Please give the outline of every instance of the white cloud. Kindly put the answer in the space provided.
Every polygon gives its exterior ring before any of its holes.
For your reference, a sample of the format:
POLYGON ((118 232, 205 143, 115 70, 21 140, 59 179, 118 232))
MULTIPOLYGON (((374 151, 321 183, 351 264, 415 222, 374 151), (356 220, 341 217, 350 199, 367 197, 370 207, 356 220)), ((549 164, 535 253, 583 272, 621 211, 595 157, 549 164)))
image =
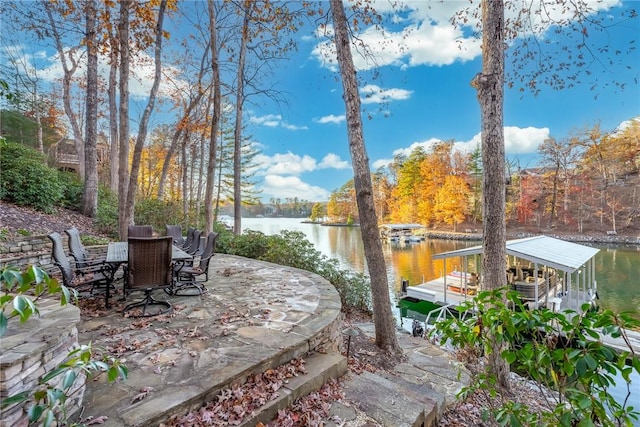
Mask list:
POLYGON ((418 142, 414 142, 408 147, 397 149, 393 151, 393 156, 401 155, 409 156, 414 149, 418 147, 422 147, 425 151, 429 152, 435 144, 443 140, 436 138, 431 138, 424 141, 418 142))
POLYGON ((311 185, 302 181, 299 177, 293 176, 282 176, 274 174, 264 176, 262 191, 264 197, 268 198, 271 196, 279 198, 287 198, 300 197, 302 194, 306 200, 328 200, 330 192, 320 187, 311 185))
POLYGON ((249 122, 254 124, 259 125, 270 127, 281 127, 290 130, 306 130, 309 128, 306 126, 299 126, 290 124, 283 120, 282 115, 268 114, 263 116, 252 116, 249 118, 249 122))
POLYGON ((383 103, 398 100, 405 100, 409 99, 413 91, 395 88, 389 89, 383 89, 377 85, 369 84, 360 89, 361 99, 363 104, 378 103, 383 103))
MULTIPOLYGON (((507 155, 523 154, 529 154, 536 153, 540 145, 546 139, 550 137, 550 132, 549 128, 540 128, 530 127, 522 128, 511 126, 504 127, 505 147, 505 151, 507 155)), ((429 152, 436 143, 442 142, 442 140, 437 138, 430 138, 430 139, 413 143, 407 147, 394 150, 393 155, 403 155, 408 156, 416 147, 422 147, 425 151, 429 152)), ((469 153, 473 151, 481 145, 481 133, 477 133, 469 141, 455 141, 453 149, 462 152, 469 153)), ((392 162, 392 159, 380 159, 373 162, 373 167, 377 168, 385 166, 392 162)))
POLYGON ((632 119, 621 122, 613 133, 615 135, 622 133, 634 123, 639 124, 640 126, 640 116, 638 117, 632 118, 632 119))
POLYGON ((332 123, 337 124, 344 122, 346 119, 345 115, 337 115, 329 114, 331 115, 321 117, 317 119, 314 119, 315 122, 322 124, 332 123))
POLYGON ((270 114, 258 117, 254 116, 250 117, 249 121, 252 123, 269 127, 275 127, 279 126, 282 122, 282 115, 277 115, 270 114))
MULTIPOLYGON (((395 16, 391 22, 406 22, 406 26, 396 31, 382 27, 371 26, 356 35, 359 41, 367 46, 366 55, 355 53, 353 57, 356 70, 366 70, 387 65, 394 65, 402 68, 408 66, 431 65, 440 66, 449 65, 457 61, 465 61, 474 59, 481 54, 481 41, 473 36, 466 36, 461 28, 454 27, 446 20, 439 18, 442 22, 437 21, 428 16, 412 13, 405 20, 395 16)), ((332 70, 336 70, 336 58, 335 47, 330 41, 322 41, 316 45, 311 54, 315 58, 320 61, 323 66, 332 70)), ((444 2, 462 7, 462 2, 444 2)), ((419 2, 411 2, 414 11, 419 10, 416 6, 419 2)), ((453 14, 455 9, 447 8, 450 12, 449 19, 453 14)), ((325 36, 321 31, 317 31, 321 38, 325 36)), ((328 28, 326 32, 332 34, 332 28, 328 28)))
MULTIPOLYGON (((481 56, 481 40, 474 35, 480 30, 478 18, 469 2, 455 1, 428 2, 424 1, 410 1, 397 3, 386 0, 374 0, 372 7, 386 18, 383 24, 370 26, 354 35, 358 40, 358 45, 364 44, 368 50, 365 56, 354 52, 354 64, 357 70, 366 70, 387 65, 397 66, 401 69, 411 66, 443 66, 452 64, 457 61, 465 62, 481 56), (458 26, 451 25, 450 19, 458 14, 458 26)), ((519 8, 510 8, 505 11, 505 19, 512 22, 525 22, 520 33, 534 33, 540 36, 547 32, 553 24, 569 25, 578 17, 571 8, 552 0, 541 2, 534 2, 528 19, 524 20, 516 15, 521 12, 519 8)), ((325 67, 337 71, 335 47, 331 42, 324 40, 316 45, 311 54, 325 67)), ((604 0, 600 2, 589 2, 589 14, 605 11, 620 4, 620 0, 604 0)), ((333 36, 333 27, 323 27, 316 29, 316 34, 319 39, 333 36)))
POLYGON ((387 167, 387 166, 393 162, 393 159, 378 159, 372 163, 372 167, 374 171, 378 170, 378 169, 387 167))
POLYGON ((339 156, 333 153, 329 153, 323 158, 318 167, 322 169, 346 169, 350 168, 350 164, 346 161, 342 160, 339 156))
POLYGON ((316 160, 310 156, 306 155, 302 156, 289 152, 284 154, 276 154, 271 156, 260 154, 255 157, 255 161, 257 165, 256 169, 257 173, 267 175, 271 174, 286 175, 299 175, 305 172, 315 171, 318 167, 316 160))
POLYGON ((304 173, 315 171, 319 169, 346 169, 350 167, 349 163, 343 160, 337 155, 333 153, 329 153, 318 163, 316 159, 308 155, 301 156, 290 152, 284 153, 280 153, 270 156, 261 153, 255 156, 256 169, 256 173, 260 175, 291 175, 298 176, 304 173))
MULTIPOLYGON (((9 55, 25 65, 30 69, 38 68, 38 78, 47 83, 58 85, 64 73, 58 53, 48 54, 43 49, 32 54, 28 53, 25 46, 13 45, 9 51, 3 52, 2 56, 9 55)), ((129 81, 129 94, 135 100, 147 99, 151 90, 155 71, 153 58, 144 52, 138 52, 132 59, 129 81)), ((158 91, 158 96, 162 98, 170 97, 175 90, 187 90, 187 84, 177 77, 182 73, 179 69, 164 62, 162 69, 163 76, 158 91)), ((109 71, 109 57, 99 52, 98 59, 98 74, 101 81, 108 81, 109 71)), ((86 55, 76 49, 75 58, 78 62, 78 67, 73 76, 77 77, 86 76, 86 55)), ((66 53, 71 49, 65 48, 66 53)))

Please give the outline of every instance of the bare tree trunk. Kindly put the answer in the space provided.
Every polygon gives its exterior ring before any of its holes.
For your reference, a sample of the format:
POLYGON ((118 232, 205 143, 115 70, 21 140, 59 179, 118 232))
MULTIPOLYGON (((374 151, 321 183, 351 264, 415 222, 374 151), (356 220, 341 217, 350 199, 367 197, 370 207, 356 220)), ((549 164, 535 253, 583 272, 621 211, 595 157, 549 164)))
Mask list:
POLYGON ((51 27, 51 33, 54 38, 57 50, 63 70, 63 103, 65 113, 71 125, 72 130, 79 163, 78 168, 79 175, 83 180, 85 177, 84 144, 82 136, 81 128, 76 115, 71 106, 71 83, 73 75, 78 68, 78 64, 75 56, 75 48, 65 52, 59 31, 51 9, 53 6, 47 1, 43 1, 42 4, 47 13, 51 27), (70 62, 71 66, 67 63, 70 62))
POLYGON ((34 107, 36 125, 37 133, 37 147, 38 151, 44 154, 43 130, 42 123, 42 108, 41 104, 38 99, 38 90, 37 85, 34 85, 33 103, 34 107))
MULTIPOLYGON (((503 119, 504 87, 504 5, 502 0, 482 0, 483 54, 483 71, 474 77, 472 85, 477 89, 482 118, 483 206, 483 253, 482 262, 483 286, 487 289, 496 289, 506 285, 506 266, 505 181, 505 157, 503 119)), ((496 336, 490 336, 493 351, 487 355, 489 368, 496 377, 500 387, 508 390, 509 367, 501 357, 501 347, 496 336)))
POLYGON ((250 14, 250 10, 252 7, 252 0, 245 0, 244 5, 244 15, 243 19, 241 43, 238 62, 235 123, 234 137, 233 166, 234 184, 233 188, 234 200, 234 234, 238 235, 241 234, 241 206, 242 202, 241 187, 241 157, 242 135, 242 118, 244 98, 244 77, 246 53, 248 38, 248 29, 250 14))
POLYGON ((110 166, 110 181, 109 185, 112 191, 118 193, 119 159, 119 147, 118 124, 117 116, 118 112, 116 92, 117 88, 118 57, 119 47, 119 43, 117 37, 110 35, 110 43, 111 47, 110 58, 110 66, 108 86, 109 123, 110 145, 110 166))
POLYGON ((185 230, 189 223, 188 219, 189 209, 189 200, 190 194, 188 184, 187 152, 187 144, 189 137, 189 133, 188 131, 184 133, 182 140, 181 148, 182 170, 182 205, 185 230))
POLYGON ((347 26, 347 20, 341 0, 331 0, 330 2, 335 32, 335 42, 339 67, 342 79, 347 121, 349 143, 354 173, 354 183, 366 260, 370 276, 376 337, 376 344, 384 350, 396 353, 401 352, 397 339, 395 329, 395 322, 392 314, 387 275, 381 242, 378 232, 371 177, 365 145, 362 127, 360 101, 347 26))
POLYGON ((94 217, 97 211, 98 197, 97 145, 97 131, 98 109, 97 103, 98 89, 98 62, 96 41, 96 5, 95 0, 87 0, 86 7, 86 37, 85 42, 88 51, 87 62, 86 112, 86 131, 84 151, 85 149, 85 181, 83 197, 83 214, 90 217, 94 217))
POLYGON ((211 127, 209 150, 209 155, 207 167, 205 199, 204 201, 205 207, 205 231, 207 234, 213 230, 213 198, 215 177, 216 153, 217 151, 216 146, 220 125, 221 111, 221 87, 217 40, 216 17, 214 0, 208 0, 211 56, 213 88, 213 113, 211 127))
POLYGON ((118 33, 120 42, 119 92, 120 96, 119 121, 119 154, 118 177, 118 192, 119 234, 120 240, 125 240, 128 235, 128 227, 132 222, 133 218, 129 216, 126 208, 128 191, 129 163, 129 106, 129 92, 128 88, 130 60, 129 35, 129 22, 130 0, 122 0, 120 4, 118 33))
MULTIPOLYGON (((199 90, 195 98, 192 99, 187 107, 183 116, 179 122, 180 123, 173 136, 170 146, 167 151, 164 161, 158 188, 158 199, 162 199, 164 196, 164 188, 172 158, 176 150, 185 126, 181 126, 188 122, 192 111, 199 103, 204 94, 204 90, 199 90)), ((203 70, 201 70, 199 80, 203 74, 203 70)), ((200 87, 200 80, 198 83, 198 87, 200 87)))
POLYGON ((138 186, 138 177, 143 146, 146 139, 149 119, 154 108, 157 95, 161 79, 162 64, 161 60, 163 33, 163 23, 167 0, 162 0, 159 5, 155 33, 154 62, 154 79, 147 104, 144 111, 140 122, 132 159, 131 170, 129 180, 126 209, 128 218, 134 218, 134 213, 136 197, 138 186))
POLYGON ((555 169, 553 177, 552 196, 549 221, 548 223, 548 227, 550 230, 553 226, 556 215, 556 209, 558 189, 558 176, 560 168, 559 162, 555 164, 555 169))

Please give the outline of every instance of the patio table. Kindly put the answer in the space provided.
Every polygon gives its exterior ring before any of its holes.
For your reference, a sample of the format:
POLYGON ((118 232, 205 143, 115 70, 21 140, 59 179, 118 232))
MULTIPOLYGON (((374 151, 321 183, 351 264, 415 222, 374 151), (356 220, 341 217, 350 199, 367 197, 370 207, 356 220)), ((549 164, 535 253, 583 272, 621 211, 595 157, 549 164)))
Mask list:
MULTIPOLYGON (((128 262, 128 242, 124 241, 117 242, 112 242, 108 244, 107 253, 105 261, 108 267, 105 273, 108 279, 108 284, 105 299, 105 304, 107 308, 110 308, 109 301, 109 294, 110 288, 114 280, 115 275, 120 266, 128 262)), ((192 256, 183 250, 173 245, 172 248, 172 260, 179 263, 183 263, 193 258, 192 256)))

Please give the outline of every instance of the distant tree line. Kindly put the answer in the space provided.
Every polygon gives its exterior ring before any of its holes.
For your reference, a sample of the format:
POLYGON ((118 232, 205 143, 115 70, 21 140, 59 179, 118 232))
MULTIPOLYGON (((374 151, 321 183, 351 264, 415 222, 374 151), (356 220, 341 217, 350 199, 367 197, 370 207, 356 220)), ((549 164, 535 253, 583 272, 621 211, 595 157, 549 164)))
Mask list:
MULTIPOLYGON (((535 167, 524 167, 516 162, 508 163, 505 171, 506 191, 506 218, 508 222, 550 229, 559 226, 581 232, 587 229, 616 232, 624 229, 637 227, 640 214, 639 174, 640 166, 640 121, 635 120, 623 130, 604 133, 598 124, 578 135, 562 139, 548 138, 538 148, 539 160, 535 167)), ((466 154, 454 150, 453 141, 444 141, 436 144, 429 150, 417 146, 408 156, 399 155, 385 168, 376 172, 372 177, 378 222, 409 223, 420 223, 426 226, 450 225, 454 227, 465 222, 482 222, 481 196, 482 162, 478 147, 474 152, 466 154)), ((331 193, 326 212, 331 222, 359 222, 353 180, 349 180, 340 188, 331 193)))

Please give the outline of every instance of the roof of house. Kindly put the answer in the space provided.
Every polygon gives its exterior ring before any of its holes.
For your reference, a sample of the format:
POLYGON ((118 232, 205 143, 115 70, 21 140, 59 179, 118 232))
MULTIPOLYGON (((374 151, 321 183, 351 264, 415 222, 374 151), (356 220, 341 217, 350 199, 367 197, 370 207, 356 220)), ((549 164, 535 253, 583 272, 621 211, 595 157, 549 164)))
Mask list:
MULTIPOLYGON (((513 256, 536 263, 572 273, 580 268, 598 253, 599 249, 542 235, 522 239, 510 240, 506 242, 506 253, 513 256)), ((433 255, 432 259, 440 259, 481 254, 483 247, 481 245, 433 255)))

